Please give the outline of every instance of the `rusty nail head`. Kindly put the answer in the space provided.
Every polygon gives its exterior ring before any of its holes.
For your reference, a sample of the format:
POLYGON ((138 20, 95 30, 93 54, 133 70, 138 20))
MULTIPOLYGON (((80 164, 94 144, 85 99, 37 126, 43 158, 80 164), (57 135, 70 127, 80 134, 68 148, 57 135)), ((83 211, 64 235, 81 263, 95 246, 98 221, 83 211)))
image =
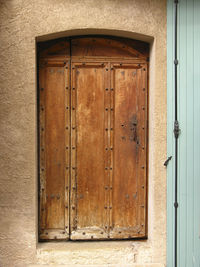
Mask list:
POLYGON ((84 235, 85 235, 85 232, 81 233, 84 235))
POLYGON ((108 88, 104 89, 107 91, 108 91, 108 88))
POLYGON ((106 209, 107 209, 107 206, 103 207, 106 209))
POLYGON ((65 208, 68 208, 68 205, 66 205, 65 208))

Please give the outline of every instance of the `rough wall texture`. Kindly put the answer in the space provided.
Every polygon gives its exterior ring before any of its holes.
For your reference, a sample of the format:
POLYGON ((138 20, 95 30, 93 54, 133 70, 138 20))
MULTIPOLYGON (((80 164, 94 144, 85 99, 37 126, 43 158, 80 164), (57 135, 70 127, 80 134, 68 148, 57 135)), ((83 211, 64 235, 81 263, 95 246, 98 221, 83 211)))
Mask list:
POLYGON ((31 0, 0 0, 0 34, 1 38, 0 55, 0 125, 0 167, 1 171, 0 188, 0 267, 27 266, 37 266, 41 264, 73 266, 73 264, 86 265, 94 264, 106 266, 110 264, 125 266, 163 266, 166 261, 166 172, 163 166, 166 155, 166 0, 148 0, 56 0, 31 0), (149 101, 149 205, 149 238, 145 241, 60 243, 38 244, 37 239, 37 162, 36 83, 36 40, 45 40, 61 36, 89 33, 119 35, 119 36, 135 38, 151 42, 149 101))

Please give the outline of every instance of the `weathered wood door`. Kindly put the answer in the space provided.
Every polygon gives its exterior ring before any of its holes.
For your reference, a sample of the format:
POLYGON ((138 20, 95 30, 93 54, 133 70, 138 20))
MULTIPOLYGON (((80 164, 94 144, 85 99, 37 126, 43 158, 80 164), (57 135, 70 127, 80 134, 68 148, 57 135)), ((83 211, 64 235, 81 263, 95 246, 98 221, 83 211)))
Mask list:
POLYGON ((146 237, 147 233, 147 128, 147 96, 148 92, 147 81, 147 55, 148 47, 143 43, 127 40, 120 40, 90 37, 68 40, 42 45, 39 56, 39 101, 40 149, 39 153, 40 163, 40 239, 69 239, 73 240, 88 239, 123 239, 139 237, 146 237))

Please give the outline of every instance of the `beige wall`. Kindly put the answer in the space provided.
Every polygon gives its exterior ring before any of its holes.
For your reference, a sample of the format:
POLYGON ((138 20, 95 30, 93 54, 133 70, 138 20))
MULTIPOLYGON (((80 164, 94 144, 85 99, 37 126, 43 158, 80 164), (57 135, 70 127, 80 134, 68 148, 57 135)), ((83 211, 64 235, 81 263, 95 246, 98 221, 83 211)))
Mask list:
POLYGON ((166 261, 166 171, 162 164, 166 158, 166 0, 160 0, 40 0, 0 0, 0 23, 1 27, 0 64, 0 163, 0 267, 29 266, 43 264, 52 264, 72 266, 74 264, 95 264, 107 266, 107 264, 121 264, 121 266, 162 266, 166 261), (79 34, 89 34, 91 33, 110 34, 139 39, 151 42, 150 73, 149 104, 149 204, 149 211, 148 215, 149 239, 144 241, 105 242, 53 243, 37 243, 37 150, 36 135, 37 131, 36 112, 36 40, 45 40, 57 37, 79 34))

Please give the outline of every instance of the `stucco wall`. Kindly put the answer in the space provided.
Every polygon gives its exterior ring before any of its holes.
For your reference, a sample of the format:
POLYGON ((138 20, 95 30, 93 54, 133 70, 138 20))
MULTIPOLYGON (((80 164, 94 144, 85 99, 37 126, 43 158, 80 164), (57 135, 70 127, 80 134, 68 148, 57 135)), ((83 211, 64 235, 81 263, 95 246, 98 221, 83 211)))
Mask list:
POLYGON ((121 266, 163 266, 166 262, 166 171, 162 164, 166 158, 166 0, 156 0, 56 0, 5 0, 0 0, 0 23, 1 27, 0 64, 0 151, 0 244, 0 267, 29 266, 43 264, 64 264, 70 266, 74 264, 95 264, 107 266, 107 264, 121 264, 121 266), (108 34, 139 39, 151 42, 149 98, 149 187, 148 240, 142 241, 95 242, 59 243, 38 244, 37 239, 37 160, 36 85, 36 40, 45 40, 57 37, 80 34, 91 34, 108 34))

